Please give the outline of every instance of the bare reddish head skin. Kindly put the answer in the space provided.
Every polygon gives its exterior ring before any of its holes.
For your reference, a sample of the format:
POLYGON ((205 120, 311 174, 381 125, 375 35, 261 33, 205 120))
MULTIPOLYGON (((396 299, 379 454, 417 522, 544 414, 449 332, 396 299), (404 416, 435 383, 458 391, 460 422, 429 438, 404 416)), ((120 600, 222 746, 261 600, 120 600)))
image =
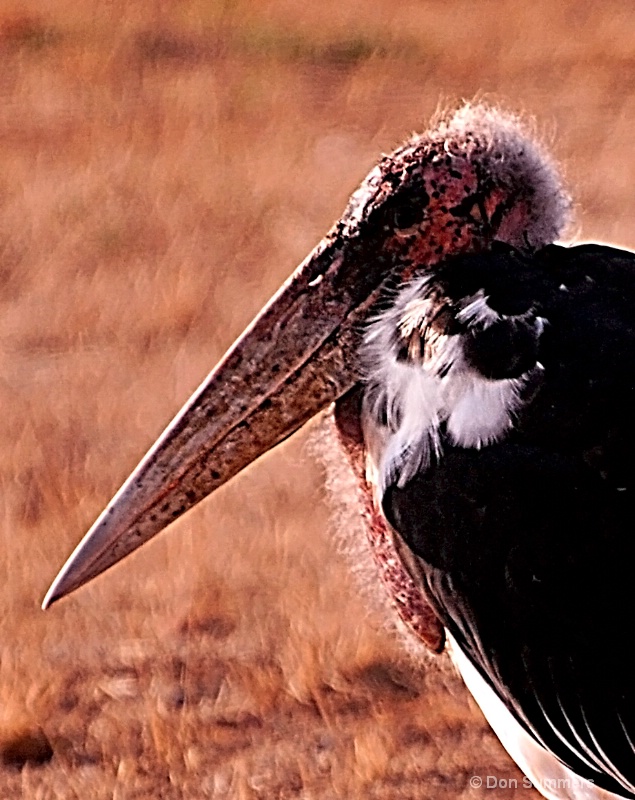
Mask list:
MULTIPOLYGON (((485 106, 465 107, 454 115, 441 120, 427 133, 412 138, 390 155, 384 157, 351 199, 348 213, 354 218, 376 223, 384 233, 383 250, 389 255, 402 282, 424 273, 453 255, 488 250, 496 240, 530 252, 554 241, 569 222, 570 201, 552 161, 517 118, 485 106)), ((416 560, 384 518, 374 499, 374 493, 366 478, 366 456, 360 419, 362 389, 358 387, 336 402, 335 419, 339 437, 358 482, 361 495, 365 529, 381 577, 402 620, 432 652, 442 652, 445 640, 444 630, 426 598, 416 574, 416 560)))
MULTIPOLYGON (((366 323, 385 307, 387 291, 454 255, 487 250, 496 239, 529 252, 556 240, 567 221, 570 204, 551 159, 515 116, 484 105, 466 105, 448 116, 437 119, 429 131, 413 138, 379 161, 353 195, 344 214, 226 354, 156 442, 77 547, 43 599, 45 607, 86 583, 142 545, 269 449, 285 439, 316 414, 337 400, 339 421, 350 416, 359 428, 361 421, 343 397, 362 380, 359 357, 366 323)), ((382 518, 365 479, 364 447, 360 431, 350 436, 346 424, 339 431, 365 499, 365 513, 371 544, 382 575, 401 617, 435 652, 443 647, 443 633, 417 585, 417 563, 382 518)))

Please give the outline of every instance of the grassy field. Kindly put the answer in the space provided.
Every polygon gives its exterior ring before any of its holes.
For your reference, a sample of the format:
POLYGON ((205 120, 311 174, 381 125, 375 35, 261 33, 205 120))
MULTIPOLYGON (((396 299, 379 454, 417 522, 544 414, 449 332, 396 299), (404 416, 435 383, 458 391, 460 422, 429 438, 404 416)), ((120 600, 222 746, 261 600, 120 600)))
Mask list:
POLYGON ((128 1, 21 3, 0 1, 0 535, 4 566, 0 591, 0 800, 188 798, 286 799, 533 798, 443 659, 415 658, 393 630, 390 614, 354 577, 332 531, 322 469, 311 456, 310 438, 323 436, 320 421, 265 458, 120 567, 44 614, 38 606, 58 567, 147 447, 259 307, 324 233, 378 155, 424 124, 439 104, 482 95, 535 117, 564 167, 580 213, 573 236, 634 246, 635 12, 630 1, 548 3, 387 0, 262 1, 232 0, 128 1), (519 780, 519 790, 472 788, 472 775, 519 780))

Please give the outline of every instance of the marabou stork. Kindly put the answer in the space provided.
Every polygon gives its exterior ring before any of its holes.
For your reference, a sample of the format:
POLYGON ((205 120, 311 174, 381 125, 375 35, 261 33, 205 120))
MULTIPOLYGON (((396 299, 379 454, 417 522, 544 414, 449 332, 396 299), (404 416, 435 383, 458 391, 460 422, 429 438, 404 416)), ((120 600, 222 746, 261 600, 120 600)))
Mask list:
POLYGON ((380 160, 353 195, 343 216, 246 330, 152 448, 74 552, 46 595, 44 606, 73 591, 131 552, 333 402, 337 429, 367 499, 366 530, 381 574, 404 621, 434 650, 449 649, 467 685, 511 756, 548 799, 635 798, 635 685, 628 634, 634 619, 635 507, 635 253, 595 244, 566 247, 554 243, 569 222, 571 203, 552 160, 517 117, 485 105, 464 105, 380 160))

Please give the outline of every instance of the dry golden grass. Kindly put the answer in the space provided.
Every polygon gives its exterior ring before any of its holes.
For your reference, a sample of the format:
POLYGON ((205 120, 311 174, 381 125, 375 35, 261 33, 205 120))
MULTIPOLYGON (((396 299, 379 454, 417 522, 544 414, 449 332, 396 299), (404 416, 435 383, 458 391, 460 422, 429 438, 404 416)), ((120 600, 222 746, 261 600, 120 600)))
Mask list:
MULTIPOLYGON (((634 246, 634 15, 630 0, 588 3, 354 0, 299 4, 294 0, 183 0, 179 2, 5 2, 0 7, 0 348, 1 542, 5 566, 0 594, 0 798, 245 798, 479 798, 488 792, 469 787, 469 775, 519 776, 442 660, 415 664, 389 629, 386 613, 361 595, 330 535, 321 471, 309 456, 305 433, 270 455, 114 572, 44 614, 38 610, 43 592, 70 550, 155 436, 256 310, 325 231, 378 154, 424 123, 441 101, 481 93, 538 116, 563 161, 580 207, 580 235, 634 246)), ((523 788, 496 796, 530 798, 523 788)))

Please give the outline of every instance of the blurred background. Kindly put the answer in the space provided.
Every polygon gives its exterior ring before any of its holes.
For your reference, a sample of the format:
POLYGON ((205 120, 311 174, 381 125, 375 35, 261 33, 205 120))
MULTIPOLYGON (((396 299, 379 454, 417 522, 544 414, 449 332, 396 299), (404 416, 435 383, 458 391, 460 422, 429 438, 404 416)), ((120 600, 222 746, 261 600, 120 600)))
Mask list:
POLYGON ((452 0, 262 0, 103 0, 0 1, 0 531, 3 567, 0 583, 0 798, 312 798, 480 798, 493 791, 469 785, 471 776, 497 776, 499 797, 533 797, 443 660, 414 659, 392 629, 390 615, 359 586, 332 531, 322 469, 311 455, 311 431, 298 434, 116 569, 44 614, 38 608, 47 587, 71 550, 152 441, 256 311, 327 230, 378 156, 424 126, 439 106, 482 97, 534 118, 561 163, 578 208, 574 237, 634 247, 635 12, 630 0, 535 2, 452 0), (506 780, 519 780, 518 791, 502 788, 506 780))

